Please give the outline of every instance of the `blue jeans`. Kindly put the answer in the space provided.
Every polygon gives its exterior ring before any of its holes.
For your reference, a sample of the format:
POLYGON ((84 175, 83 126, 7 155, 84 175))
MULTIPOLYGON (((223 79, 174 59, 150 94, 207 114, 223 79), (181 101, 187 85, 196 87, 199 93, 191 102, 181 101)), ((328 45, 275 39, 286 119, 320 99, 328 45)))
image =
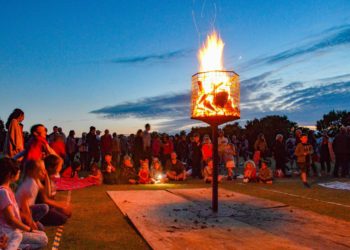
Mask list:
POLYGON ((30 207, 32 215, 33 220, 38 223, 38 229, 42 231, 44 231, 44 226, 39 222, 49 211, 49 206, 46 204, 35 204, 30 207))
POLYGON ((45 232, 36 230, 32 232, 23 232, 17 229, 5 232, 9 238, 9 240, 8 245, 6 249, 9 250, 16 250, 20 247, 22 249, 37 249, 46 247, 48 243, 48 239, 45 233, 45 232))

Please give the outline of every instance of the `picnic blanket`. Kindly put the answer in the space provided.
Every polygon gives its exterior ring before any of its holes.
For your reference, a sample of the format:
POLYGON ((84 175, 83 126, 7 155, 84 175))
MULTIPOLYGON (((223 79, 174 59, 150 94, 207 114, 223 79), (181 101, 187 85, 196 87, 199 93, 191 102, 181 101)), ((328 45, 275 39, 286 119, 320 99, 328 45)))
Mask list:
POLYGON ((96 185, 97 185, 96 180, 92 178, 88 177, 83 179, 81 179, 78 177, 74 177, 72 178, 55 178, 54 181, 56 185, 57 190, 60 191, 64 191, 80 189, 91 186, 96 185))
POLYGON ((328 188, 343 190, 350 190, 350 182, 346 182, 334 181, 335 182, 321 183, 318 185, 328 188))

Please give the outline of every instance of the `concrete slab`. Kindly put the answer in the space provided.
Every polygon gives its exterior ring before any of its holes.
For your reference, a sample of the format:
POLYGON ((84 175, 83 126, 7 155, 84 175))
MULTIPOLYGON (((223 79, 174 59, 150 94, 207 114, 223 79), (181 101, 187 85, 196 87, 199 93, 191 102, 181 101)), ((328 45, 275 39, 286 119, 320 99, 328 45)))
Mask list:
MULTIPOLYGON (((350 249, 350 223, 326 216, 320 215, 311 211, 307 211, 288 206, 282 203, 254 197, 229 191, 224 189, 219 189, 219 209, 222 215, 247 224, 255 228, 258 228, 274 235, 313 249, 350 249)), ((210 211, 211 201, 211 188, 199 189, 194 190, 188 189, 173 189, 169 191, 205 208, 206 212, 210 211)), ((205 213, 201 216, 206 216, 205 213)))
MULTIPOLYGON (((110 191, 108 194, 121 210, 132 222, 141 234, 153 249, 311 249, 310 247, 301 245, 295 240, 288 239, 277 235, 253 225, 246 223, 231 216, 233 212, 232 208, 230 209, 221 209, 217 215, 211 213, 209 206, 210 189, 191 189, 189 190, 176 190, 176 194, 165 190, 149 191, 110 191), (198 192, 199 198, 193 199, 189 197, 198 192)), ((231 199, 235 193, 230 193, 231 199)))

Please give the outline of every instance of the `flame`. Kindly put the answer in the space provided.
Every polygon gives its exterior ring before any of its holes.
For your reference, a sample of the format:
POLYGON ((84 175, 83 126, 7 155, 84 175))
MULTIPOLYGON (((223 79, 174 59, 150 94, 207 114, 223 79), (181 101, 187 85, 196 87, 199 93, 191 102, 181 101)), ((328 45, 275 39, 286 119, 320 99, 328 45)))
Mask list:
POLYGON ((216 32, 215 31, 210 35, 208 36, 206 42, 200 50, 198 56, 200 64, 200 70, 201 72, 217 70, 224 70, 223 61, 223 54, 224 44, 223 42, 216 32))
POLYGON ((200 67, 200 72, 198 76, 196 89, 198 89, 196 102, 194 106, 193 117, 199 117, 231 115, 236 115, 237 109, 233 101, 231 90, 231 86, 233 81, 225 70, 223 60, 223 54, 224 44, 215 30, 212 34, 207 36, 207 39, 203 46, 199 51, 198 56, 200 67))

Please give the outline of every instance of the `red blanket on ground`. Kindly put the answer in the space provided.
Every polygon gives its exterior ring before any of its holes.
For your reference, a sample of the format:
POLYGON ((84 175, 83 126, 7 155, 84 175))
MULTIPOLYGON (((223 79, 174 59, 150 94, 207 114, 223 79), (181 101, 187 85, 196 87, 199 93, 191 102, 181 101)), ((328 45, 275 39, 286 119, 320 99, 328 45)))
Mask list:
POLYGON ((80 189, 91 186, 96 185, 98 185, 97 180, 89 177, 82 179, 81 179, 78 177, 74 177, 72 178, 55 178, 54 181, 56 185, 57 190, 60 191, 64 191, 71 190, 80 189))

